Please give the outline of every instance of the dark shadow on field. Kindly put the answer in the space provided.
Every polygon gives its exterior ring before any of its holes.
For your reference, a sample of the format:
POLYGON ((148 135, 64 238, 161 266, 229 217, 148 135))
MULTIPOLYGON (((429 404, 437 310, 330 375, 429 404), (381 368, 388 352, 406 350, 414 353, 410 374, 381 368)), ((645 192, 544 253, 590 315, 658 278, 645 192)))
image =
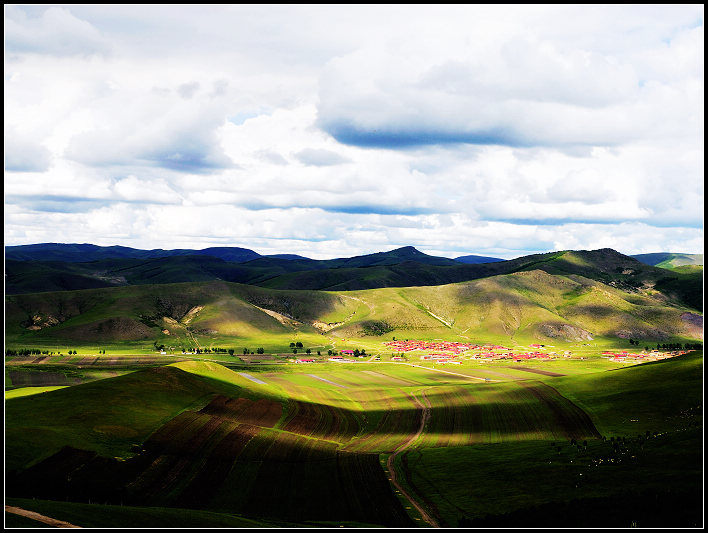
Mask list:
POLYGON ((280 519, 295 523, 318 522, 352 522, 382 525, 388 527, 409 527, 413 525, 394 494, 379 463, 378 454, 356 454, 337 451, 333 449, 306 453, 304 449, 286 443, 257 439, 242 456, 228 458, 213 454, 201 457, 162 454, 158 451, 148 449, 126 462, 98 456, 94 453, 67 447, 51 457, 17 475, 9 475, 7 479, 7 493, 22 497, 95 503, 159 507, 193 508, 234 513, 244 516, 280 519))
POLYGON ((452 375, 440 376, 441 382, 431 385, 438 376, 433 376, 426 386, 422 384, 398 387, 396 393, 407 396, 407 402, 403 408, 400 402, 389 402, 387 389, 392 387, 369 388, 370 395, 364 398, 356 396, 356 387, 352 385, 344 392, 365 405, 366 417, 362 427, 360 412, 340 406, 332 406, 299 400, 289 400, 290 405, 310 417, 303 429, 296 424, 282 424, 279 428, 313 437, 339 441, 349 449, 383 452, 392 452, 418 430, 423 411, 420 402, 426 399, 429 403, 430 419, 424 431, 425 436, 439 435, 437 446, 445 446, 447 441, 454 442, 456 436, 465 435, 468 444, 532 438, 539 438, 539 433, 554 439, 600 438, 599 434, 588 414, 549 385, 533 380, 522 380, 500 384, 489 382, 471 383, 468 377, 452 375), (329 417, 342 420, 350 430, 344 439, 336 439, 323 421, 329 417), (358 421, 361 427, 351 430, 358 421), (356 435, 348 446, 347 441, 356 435), (417 391, 425 390, 424 396, 417 391))
POLYGON ((555 502, 526 509, 519 510, 503 515, 489 515, 485 517, 473 519, 465 517, 460 520, 458 526, 462 528, 595 528, 703 528, 703 495, 701 490, 687 490, 643 491, 638 489, 627 493, 620 498, 614 497, 603 497, 576 499, 566 502, 555 502))
POLYGON ((150 368, 160 368, 170 364, 187 360, 175 357, 168 360, 160 360, 156 361, 154 356, 104 356, 86 357, 83 362, 68 362, 57 356, 37 358, 21 362, 19 356, 6 359, 6 375, 10 381, 6 383, 6 390, 24 387, 53 386, 71 386, 107 378, 150 368))
POLYGON ((10 379, 11 385, 6 384, 6 390, 14 388, 32 386, 67 386, 80 384, 147 369, 157 369, 170 364, 187 360, 176 357, 171 357, 166 360, 156 360, 155 356, 87 356, 81 361, 69 362, 58 356, 41 357, 45 362, 30 361, 23 361, 18 357, 7 358, 5 367, 6 375, 10 379))
MULTIPOLYGON (((338 451, 338 443, 304 436, 337 427, 338 420, 332 420, 329 407, 292 402, 293 415, 285 418, 286 425, 303 434, 273 429, 281 417, 283 407, 280 402, 264 398, 227 397, 221 393, 199 411, 184 411, 156 430, 141 446, 135 446, 136 455, 127 460, 103 457, 94 452, 66 446, 50 457, 20 472, 9 472, 7 478, 7 493, 22 497, 86 502, 218 510, 247 516, 275 518, 297 523, 342 521, 397 527, 409 527, 412 523, 393 493, 376 454, 338 451)), ((184 372, 170 368, 169 373, 178 378, 184 372)))
POLYGON ((73 376, 68 376, 61 372, 47 371, 28 371, 6 370, 6 375, 10 378, 11 386, 6 386, 6 390, 17 388, 26 387, 59 386, 65 386, 74 385, 83 382, 81 378, 73 376))
MULTIPOLYGON (((188 383, 215 392, 207 398, 207 404, 176 415, 134 447, 134 456, 126 460, 103 457, 94 452, 66 447, 23 471, 7 472, 6 489, 9 496, 87 502, 208 509, 235 513, 245 516, 275 518, 297 523, 346 521, 400 527, 412 525, 392 490, 378 459, 378 452, 391 451, 415 435, 423 415, 422 401, 430 402, 430 417, 424 436, 439 435, 438 446, 444 446, 451 435, 462 434, 472 443, 522 439, 524 434, 546 433, 554 438, 591 438, 599 435, 586 414, 546 384, 532 381, 502 384, 489 383, 407 388, 408 406, 375 402, 362 418, 360 411, 299 400, 288 400, 187 373, 175 367, 143 370, 125 377, 120 383, 143 383, 153 373, 165 384, 165 394, 188 383)), ((90 426, 103 424, 100 409, 90 415, 98 419, 82 421, 90 426)), ((33 400, 37 409, 53 399, 49 396, 33 400)), ((65 406, 71 412, 81 413, 81 402, 65 406)), ((91 385, 98 390, 114 391, 97 383, 91 385)), ((101 399, 110 405, 110 396, 101 399)))

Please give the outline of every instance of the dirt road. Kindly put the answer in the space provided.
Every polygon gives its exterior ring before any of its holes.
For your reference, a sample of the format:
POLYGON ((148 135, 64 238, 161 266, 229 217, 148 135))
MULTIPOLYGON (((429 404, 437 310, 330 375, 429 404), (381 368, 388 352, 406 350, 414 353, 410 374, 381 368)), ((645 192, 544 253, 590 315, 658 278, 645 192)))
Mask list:
POLYGON ((74 525, 70 523, 52 518, 35 512, 16 507, 5 505, 5 511, 14 514, 22 516, 44 523, 53 527, 68 528, 80 528, 81 526, 74 525))
POLYGON ((420 514, 423 520, 433 527, 441 527, 435 518, 430 515, 426 511, 410 494, 398 481, 397 473, 394 468, 394 462, 396 457, 412 445, 419 437, 422 433, 426 424, 430 417, 431 413, 430 404, 423 390, 420 394, 424 400, 424 404, 414 395, 410 394, 422 411, 421 421, 417 432, 404 443, 396 449, 392 455, 387 459, 387 468, 390 474, 392 483, 420 514))

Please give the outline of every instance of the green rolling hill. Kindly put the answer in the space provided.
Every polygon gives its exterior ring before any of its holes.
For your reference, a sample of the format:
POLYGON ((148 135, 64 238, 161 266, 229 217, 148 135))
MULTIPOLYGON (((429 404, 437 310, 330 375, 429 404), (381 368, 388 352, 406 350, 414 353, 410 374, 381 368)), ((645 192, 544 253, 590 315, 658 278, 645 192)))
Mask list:
POLYGON ((139 341, 156 339, 173 343, 195 336, 207 339, 259 339, 291 336, 296 333, 345 337, 416 336, 434 337, 441 335, 507 341, 550 340, 580 341, 597 337, 645 339, 649 341, 678 338, 698 339, 702 330, 702 316, 688 307, 677 305, 656 290, 628 291, 576 274, 553 274, 537 269, 453 284, 435 286, 397 287, 351 291, 280 290, 221 281, 213 281, 131 286, 6 296, 6 336, 8 344, 27 344, 63 341, 81 344, 105 342, 139 341))
POLYGON ((633 255, 634 258, 646 264, 663 268, 673 269, 673 268, 691 265, 696 266, 703 266, 703 254, 692 254, 674 253, 663 252, 659 253, 654 253, 633 255))
POLYGON ((429 256, 408 246, 394 251, 351 258, 320 261, 271 257, 262 257, 246 262, 226 261, 218 257, 189 255, 142 259, 107 259, 82 263, 6 260, 6 294, 12 294, 115 286, 207 281, 227 281, 276 289, 345 291, 389 287, 425 286, 448 284, 525 271, 541 270, 554 275, 578 275, 624 290, 634 292, 658 291, 671 302, 702 310, 702 271, 681 269, 674 271, 648 265, 610 249, 587 251, 564 251, 526 256, 512 260, 477 264, 465 264, 449 259, 429 256))

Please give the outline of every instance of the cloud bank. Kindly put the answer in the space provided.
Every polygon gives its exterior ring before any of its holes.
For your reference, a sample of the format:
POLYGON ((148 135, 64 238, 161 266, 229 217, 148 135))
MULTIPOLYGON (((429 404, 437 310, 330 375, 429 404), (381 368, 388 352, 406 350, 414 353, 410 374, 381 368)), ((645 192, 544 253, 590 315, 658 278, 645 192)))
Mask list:
POLYGON ((413 244, 423 251, 452 257, 469 253, 505 257, 556 249, 613 247, 625 253, 668 251, 703 253, 703 6, 694 6, 470 6, 193 6, 132 8, 119 6, 12 6, 6 9, 5 104, 5 238, 8 245, 41 242, 87 242, 144 247, 246 246, 263 253, 292 253, 321 258, 360 254, 413 244))

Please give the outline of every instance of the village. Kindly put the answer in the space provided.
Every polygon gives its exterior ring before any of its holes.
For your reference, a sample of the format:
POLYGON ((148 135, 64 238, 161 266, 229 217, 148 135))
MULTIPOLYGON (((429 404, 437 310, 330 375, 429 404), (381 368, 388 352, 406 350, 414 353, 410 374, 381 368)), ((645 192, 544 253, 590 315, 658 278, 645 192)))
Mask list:
MULTIPOLYGON (((517 350, 494 344, 481 344, 446 341, 396 340, 383 343, 385 347, 391 351, 390 360, 394 362, 407 362, 414 352, 423 352, 416 356, 421 361, 431 362, 437 365, 461 365, 464 359, 483 363, 497 361, 519 362, 533 360, 541 361, 562 358, 568 359, 573 355, 571 351, 565 350, 558 352, 541 350, 545 348, 553 347, 540 344, 529 344, 529 350, 517 350)), ((655 361, 687 354, 691 350, 679 350, 667 351, 651 350, 653 351, 629 352, 602 351, 601 356, 613 362, 624 363, 635 363, 655 361)), ((345 364, 358 362, 362 356, 366 356, 366 362, 380 361, 380 355, 367 355, 356 350, 344 349, 329 354, 326 361, 345 364)), ((301 364, 322 362, 321 359, 308 356, 290 360, 290 362, 301 364)))
MULTIPOLYGON (((537 344, 529 345, 534 351, 519 351, 515 352, 510 348, 498 345, 481 345, 470 343, 463 343, 448 341, 428 341, 406 340, 404 341, 393 341, 384 343, 387 347, 392 348, 402 353, 431 350, 431 352, 419 356, 420 360, 433 362, 437 364, 461 364, 461 357, 464 353, 465 358, 482 362, 498 360, 510 360, 517 361, 533 359, 539 359, 544 360, 553 359, 560 356, 554 352, 549 353, 537 350, 545 346, 537 344)), ((564 352, 563 357, 569 357, 571 352, 564 352)))
MULTIPOLYGON (((560 353, 554 352, 540 351, 547 346, 540 344, 530 344, 531 351, 514 351, 510 348, 498 345, 483 345, 445 341, 428 341, 408 340, 402 341, 398 340, 384 343, 384 345, 401 353, 417 351, 432 351, 419 356, 420 360, 427 361, 432 361, 437 364, 461 364, 460 356, 465 353, 465 358, 482 362, 501 360, 512 360, 516 362, 527 360, 550 360, 558 358, 569 358, 573 355, 571 351, 565 350, 560 353)), ((629 363, 648 362, 666 359, 686 354, 691 350, 676 350, 668 351, 650 350, 652 351, 631 352, 623 351, 619 352, 603 351, 601 355, 614 362, 629 363)), ((394 356, 391 360, 404 360, 399 356, 394 356)))
POLYGON ((668 352, 662 352, 657 350, 653 350, 648 352, 644 351, 635 353, 624 351, 620 352, 604 351, 602 352, 602 356, 613 362, 627 363, 648 362, 661 360, 679 356, 688 353, 693 350, 676 350, 668 352))
MULTIPOLYGON (((382 343, 386 350, 390 350, 389 360, 393 362, 408 362, 410 357, 414 356, 421 361, 431 362, 436 365, 461 365, 464 360, 486 363, 497 361, 519 362, 532 360, 541 361, 573 358, 573 354, 570 350, 548 351, 554 346, 539 344, 530 344, 527 349, 515 349, 495 344, 482 344, 450 341, 395 340, 382 343), (411 352, 421 352, 416 355, 411 352)), ((692 351, 688 345, 683 349, 672 345, 673 350, 646 350, 632 352, 606 350, 599 353, 600 357, 615 363, 634 364, 661 360, 683 355, 692 351)), ((317 352, 317 356, 326 355, 326 357, 315 357, 308 353, 298 358, 288 358, 287 362, 299 364, 330 362, 343 364, 361 362, 381 362, 381 353, 368 354, 362 349, 342 349, 338 351, 328 350, 327 355, 317 352)), ((248 363, 258 363, 265 362, 263 354, 248 358, 244 356, 241 360, 248 363)), ((202 350, 188 351, 182 350, 182 355, 197 354, 202 350)), ((213 352, 223 352, 232 354, 233 350, 215 348, 213 352)), ((284 359, 267 359, 272 363, 285 363, 284 359)), ((161 345, 159 354, 168 355, 161 345)))

